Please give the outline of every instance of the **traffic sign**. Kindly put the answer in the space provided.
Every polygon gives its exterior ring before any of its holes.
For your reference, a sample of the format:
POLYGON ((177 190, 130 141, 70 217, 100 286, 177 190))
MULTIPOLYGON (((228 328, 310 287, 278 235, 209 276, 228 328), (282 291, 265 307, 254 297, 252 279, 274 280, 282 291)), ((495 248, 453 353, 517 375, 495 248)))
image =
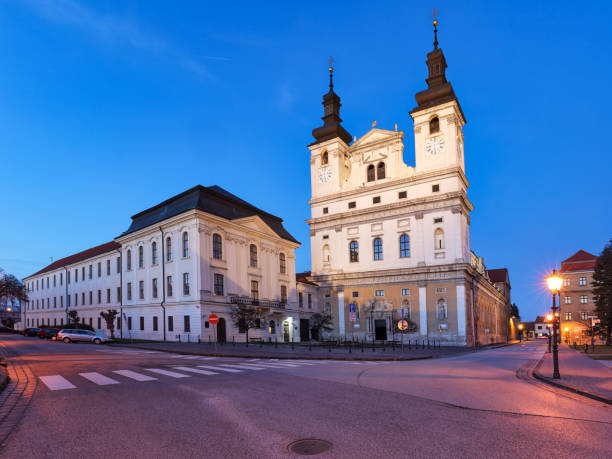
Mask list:
POLYGON ((399 320, 397 324, 399 330, 405 331, 408 327, 408 322, 405 320, 399 320))
POLYGON ((214 325, 218 323, 219 319, 217 315, 213 314, 212 313, 209 317, 209 323, 213 324, 214 325))

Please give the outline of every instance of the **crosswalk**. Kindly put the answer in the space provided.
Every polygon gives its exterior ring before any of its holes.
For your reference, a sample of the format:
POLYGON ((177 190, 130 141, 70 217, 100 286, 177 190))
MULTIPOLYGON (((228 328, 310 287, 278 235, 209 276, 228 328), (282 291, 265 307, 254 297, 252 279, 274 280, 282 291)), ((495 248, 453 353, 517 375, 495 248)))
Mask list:
POLYGON ((359 361, 312 360, 252 359, 238 362, 226 363, 230 359, 223 359, 219 362, 210 362, 205 365, 198 365, 193 357, 186 360, 194 362, 194 366, 181 365, 177 361, 176 365, 168 365, 163 368, 140 368, 136 371, 128 369, 111 370, 112 375, 107 375, 97 372, 85 372, 70 376, 54 375, 39 376, 39 380, 51 391, 73 390, 92 382, 95 386, 111 386, 121 384, 125 382, 141 382, 158 381, 165 378, 176 379, 182 379, 194 376, 208 376, 213 377, 218 375, 227 374, 235 375, 241 373, 299 368, 330 364, 375 365, 389 362, 359 361))

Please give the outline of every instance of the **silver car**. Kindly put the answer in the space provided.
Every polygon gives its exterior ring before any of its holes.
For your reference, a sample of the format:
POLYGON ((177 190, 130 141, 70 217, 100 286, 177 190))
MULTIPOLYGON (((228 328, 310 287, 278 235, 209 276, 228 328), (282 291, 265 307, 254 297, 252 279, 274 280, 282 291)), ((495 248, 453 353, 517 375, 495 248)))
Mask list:
POLYGON ((91 331, 87 330, 77 329, 63 329, 58 332, 57 337, 57 341, 63 341, 64 343, 77 342, 92 342, 95 344, 99 344, 111 341, 109 338, 104 335, 91 331))

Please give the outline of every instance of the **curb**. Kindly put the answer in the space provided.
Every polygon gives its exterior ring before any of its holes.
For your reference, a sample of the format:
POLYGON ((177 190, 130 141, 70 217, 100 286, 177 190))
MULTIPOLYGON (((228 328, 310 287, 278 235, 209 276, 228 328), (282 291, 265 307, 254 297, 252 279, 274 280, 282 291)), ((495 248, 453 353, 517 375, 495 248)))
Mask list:
POLYGON ((0 392, 2 392, 8 385, 10 381, 6 367, 6 363, 2 360, 0 360, 0 392))
MULTIPOLYGON (((371 356, 374 358, 356 358, 329 356, 303 356, 305 357, 290 355, 263 356, 253 355, 226 354, 210 352, 206 353, 198 353, 179 350, 169 350, 152 347, 138 346, 130 345, 127 347, 138 349, 155 351, 183 355, 192 355, 216 357, 249 358, 270 359, 303 360, 329 360, 352 361, 405 361, 424 360, 436 358, 440 358, 437 356, 425 356, 401 358, 402 357, 388 357, 378 358, 375 356, 371 356)), ((119 347, 124 345, 111 345, 111 347, 119 347)))
POLYGON ((532 376, 538 380, 549 385, 583 396, 587 397, 600 402, 610 405, 612 405, 612 400, 597 394, 580 389, 573 386, 562 384, 544 376, 540 375, 537 371, 542 364, 545 357, 543 357, 534 368, 532 372, 532 376))

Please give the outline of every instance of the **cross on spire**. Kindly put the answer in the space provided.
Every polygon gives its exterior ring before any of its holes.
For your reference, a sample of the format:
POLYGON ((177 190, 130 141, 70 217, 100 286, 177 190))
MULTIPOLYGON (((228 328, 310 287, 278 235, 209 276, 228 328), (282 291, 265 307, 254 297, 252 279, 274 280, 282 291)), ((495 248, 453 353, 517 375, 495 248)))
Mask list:
POLYGON ((329 86, 331 91, 333 88, 333 58, 334 57, 330 56, 329 61, 330 83, 329 86))
POLYGON ((438 47, 437 31, 438 19, 437 21, 438 9, 436 8, 435 7, 432 13, 432 17, 434 18, 433 22, 434 30, 434 49, 437 49, 438 47))

